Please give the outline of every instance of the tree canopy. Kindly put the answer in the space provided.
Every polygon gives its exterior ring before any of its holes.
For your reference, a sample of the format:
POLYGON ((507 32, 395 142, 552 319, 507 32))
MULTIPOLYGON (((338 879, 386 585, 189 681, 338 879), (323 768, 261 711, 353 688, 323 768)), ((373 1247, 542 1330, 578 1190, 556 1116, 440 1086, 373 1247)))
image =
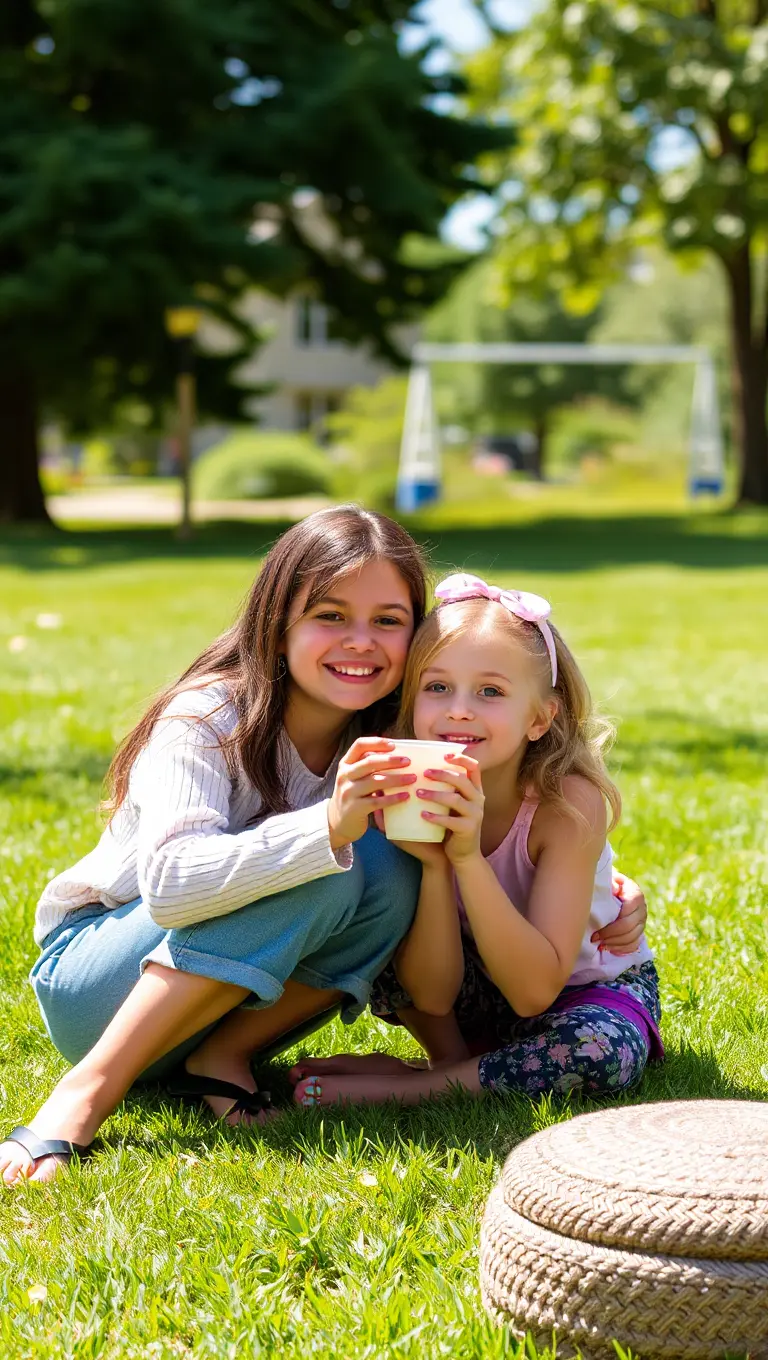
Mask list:
POLYGON ((628 263, 638 246, 662 239, 669 251, 713 255, 724 273, 730 301, 735 430, 741 454, 741 498, 768 504, 768 432, 765 425, 768 378, 767 278, 768 238, 768 12, 767 0, 672 0, 662 8, 651 0, 547 0, 521 32, 496 35, 494 43, 470 63, 478 109, 503 110, 519 128, 519 143, 506 162, 504 266, 511 283, 556 287, 573 309, 590 310, 611 278, 628 263))
MULTIPOLYGON (((541 475, 546 468, 546 444, 552 418, 560 407, 585 396, 598 395, 614 401, 634 402, 634 394, 626 382, 624 367, 599 368, 593 365, 536 364, 472 364, 442 363, 435 368, 436 389, 443 416, 480 432, 506 434, 521 426, 535 431, 538 447, 537 468, 541 475)), ((501 288, 498 259, 493 254, 479 261, 455 283, 445 300, 432 310, 426 326, 430 341, 457 341, 535 343, 548 342, 586 344, 600 319, 600 307, 585 314, 567 311, 554 289, 501 288)))
POLYGON ((401 247, 411 235, 434 236, 447 209, 480 180, 474 166, 481 154, 510 140, 506 131, 440 111, 437 95, 462 88, 456 77, 425 74, 423 50, 406 56, 398 46, 398 31, 415 9, 415 0, 349 0, 313 6, 292 0, 13 0, 0 11, 0 446, 3 458, 0 518, 34 518, 45 514, 36 471, 36 426, 43 411, 88 428, 129 397, 158 410, 172 389, 173 361, 163 323, 164 308, 196 298, 239 336, 239 349, 200 360, 200 403, 208 413, 233 418, 244 396, 231 377, 239 361, 258 341, 238 312, 238 302, 247 288, 262 287, 279 294, 309 283, 337 315, 337 330, 351 340, 370 338, 382 353, 395 356, 390 327, 417 314, 443 291, 457 266, 414 267, 401 247))

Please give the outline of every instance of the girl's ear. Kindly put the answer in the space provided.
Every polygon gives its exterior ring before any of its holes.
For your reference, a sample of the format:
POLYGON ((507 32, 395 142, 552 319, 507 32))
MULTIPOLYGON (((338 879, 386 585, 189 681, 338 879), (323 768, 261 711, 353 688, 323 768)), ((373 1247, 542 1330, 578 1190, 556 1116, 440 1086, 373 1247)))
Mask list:
POLYGON ((537 741, 543 737, 550 728, 558 711, 558 701, 556 697, 552 697, 540 708, 528 728, 527 735, 529 741, 537 741))

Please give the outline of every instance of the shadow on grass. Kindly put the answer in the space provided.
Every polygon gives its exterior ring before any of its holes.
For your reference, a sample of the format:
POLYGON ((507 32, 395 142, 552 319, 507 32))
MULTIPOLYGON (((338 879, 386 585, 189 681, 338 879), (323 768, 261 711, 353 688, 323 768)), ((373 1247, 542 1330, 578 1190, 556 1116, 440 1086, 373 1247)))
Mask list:
MULTIPOLYGON (((768 565, 768 538, 765 517, 718 512, 692 515, 545 516, 521 523, 499 517, 495 522, 461 528, 433 528, 416 518, 406 522, 416 538, 427 546, 438 569, 459 566, 468 569, 556 572, 658 563, 721 569, 768 565)), ((5 528, 0 535, 0 565, 12 565, 31 572, 99 566, 132 561, 161 560, 177 561, 241 557, 258 559, 291 522, 276 520, 251 523, 237 521, 199 525, 191 542, 179 543, 172 528, 163 526, 62 531, 43 527, 5 528)))
MULTIPOLYGON (((337 1157, 349 1155, 350 1149, 366 1147, 374 1156, 377 1149, 406 1151, 410 1145, 445 1151, 471 1151, 481 1159, 503 1160, 514 1146, 546 1124, 567 1117, 619 1105, 630 1105, 661 1101, 702 1099, 765 1100, 765 1092, 733 1081, 721 1070, 713 1053, 699 1053, 685 1046, 667 1051, 666 1062, 649 1070, 638 1089, 609 1101, 582 1099, 534 1103, 523 1095, 471 1097, 456 1092, 415 1106, 350 1106, 308 1111, 292 1106, 286 1067, 262 1068, 257 1074, 261 1088, 271 1089, 282 1113, 264 1127, 229 1128, 194 1110, 186 1110, 170 1136, 173 1146, 198 1154, 210 1148, 211 1134, 246 1147, 255 1140, 280 1153, 337 1157)), ((132 1091, 129 1101, 145 1111, 148 1119, 156 1118, 159 1104, 176 1104, 159 1089, 149 1087, 132 1091)))
MULTIPOLYGON (((356 1149, 365 1159, 393 1149, 407 1156, 409 1146, 445 1152, 462 1151, 501 1162, 515 1145, 542 1127, 563 1118, 615 1106, 678 1100, 717 1099, 765 1101, 765 1091, 734 1080, 721 1068, 713 1051, 697 1051, 684 1042, 677 1046, 668 1045, 665 1062, 649 1067, 640 1086, 630 1092, 609 1100, 543 1098, 536 1103, 519 1094, 472 1097, 456 1091, 414 1106, 386 1105, 340 1106, 308 1111, 292 1104, 288 1059, 256 1070, 259 1088, 270 1090, 281 1113, 265 1126, 231 1128, 214 1119, 203 1106, 189 1105, 168 1095, 160 1084, 134 1086, 125 1102, 135 1135, 108 1133, 98 1141, 105 1150, 116 1147, 150 1148, 161 1157, 179 1149, 202 1157, 222 1142, 245 1148, 257 1142, 282 1155, 348 1158, 356 1149)), ((44 1033, 31 998, 24 995, 29 1020, 20 1026, 11 1052, 3 1056, 9 1063, 55 1055, 44 1033)), ((303 1055, 300 1048, 291 1060, 303 1055)))
POLYGON ((49 765, 42 762, 38 765, 26 764, 0 763, 0 795, 8 797, 43 797, 51 799, 61 796, 65 801, 72 780, 85 781, 98 787, 102 784, 110 762, 110 755, 104 757, 76 748, 49 765))
POLYGON ((683 777, 706 770, 711 774, 732 773, 737 766, 739 777, 745 777, 753 767, 755 774, 764 778, 768 748, 768 735, 720 724, 712 719, 692 719, 676 711, 648 709, 644 710, 638 723, 631 716, 621 723, 613 762, 621 773, 647 772, 655 768, 663 768, 666 776, 683 777))
MULTIPOLYGON (((695 719, 673 710, 651 709, 643 712, 639 719, 630 716, 621 722, 613 762, 620 774, 642 772, 660 768, 671 777, 695 774, 704 769, 714 774, 732 773, 736 765, 740 777, 746 777, 753 767, 757 776, 764 777, 768 751, 768 735, 724 725, 710 719, 695 719)), ((66 780, 76 779, 101 787, 113 753, 106 747, 102 755, 91 748, 76 747, 66 751, 57 750, 55 759, 14 764, 8 760, 0 761, 0 793, 4 796, 66 796, 66 780)))

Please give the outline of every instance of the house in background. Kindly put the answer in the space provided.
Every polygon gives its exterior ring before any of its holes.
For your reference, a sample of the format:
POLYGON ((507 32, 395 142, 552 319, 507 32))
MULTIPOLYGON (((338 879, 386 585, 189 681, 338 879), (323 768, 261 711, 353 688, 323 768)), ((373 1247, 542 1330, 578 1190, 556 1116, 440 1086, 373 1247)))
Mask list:
MULTIPOLYGON (((249 321, 267 337, 250 360, 240 366, 238 377, 249 385, 274 385, 273 391, 253 403, 253 413, 261 427, 285 430, 307 430, 339 407, 347 390, 357 386, 374 387, 392 371, 386 361, 378 357, 364 344, 354 346, 334 336, 332 317, 324 304, 302 293, 284 300, 253 292, 245 299, 243 310, 249 321)), ((398 340, 404 347, 416 337, 399 334, 398 340)))
MULTIPOLYGON (((351 344, 334 334, 333 313, 320 301, 300 289, 285 300, 253 289, 239 303, 243 316, 264 339, 251 357, 239 366, 237 377, 244 385, 271 388, 263 397, 257 398, 250 405, 250 413, 261 428, 300 431, 316 427, 326 415, 338 409, 348 391, 357 386, 374 387, 392 372, 392 366, 365 343, 351 344)), ((324 213, 320 197, 313 189, 299 189, 294 195, 289 210, 294 230, 329 258, 340 255, 354 261, 361 274, 379 267, 358 258, 357 242, 340 239, 335 223, 324 213)), ((269 241, 279 232, 286 210, 270 204, 259 206, 248 237, 255 242, 269 241)), ((213 321, 203 323, 203 343, 220 350, 227 348, 227 333, 213 321)), ((417 325, 393 327, 393 340, 406 355, 419 338, 417 325)))

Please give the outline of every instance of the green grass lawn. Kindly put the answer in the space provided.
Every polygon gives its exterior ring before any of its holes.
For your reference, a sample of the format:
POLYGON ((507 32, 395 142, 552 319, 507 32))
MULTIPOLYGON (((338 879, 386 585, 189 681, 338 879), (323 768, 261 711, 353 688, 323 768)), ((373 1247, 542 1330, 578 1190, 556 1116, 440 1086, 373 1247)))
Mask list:
MULTIPOLYGON (((223 1130, 203 1115, 146 1094, 130 1098, 105 1128, 105 1148, 93 1162, 48 1188, 0 1194, 0 1357, 169 1357, 493 1357, 517 1354, 517 1347, 483 1317, 477 1282, 477 1232, 482 1206, 501 1160, 518 1139, 568 1110, 514 1099, 471 1101, 455 1096, 430 1107, 324 1114, 291 1111, 264 1131, 223 1130)), ((650 930, 662 976, 668 1062, 648 1075, 637 1097, 647 1100, 706 1095, 764 1098, 768 1090, 768 970, 765 935, 768 714, 768 518, 647 512, 564 499, 502 507, 499 519, 462 529, 459 511, 435 510, 417 525, 441 568, 458 566, 546 594, 602 705, 620 724, 613 762, 625 799, 625 814, 613 840, 621 867, 641 880, 651 906, 650 930)), ((89 849, 97 838, 100 785, 113 747, 154 689, 176 674, 214 633, 227 626, 277 525, 207 527, 182 549, 166 529, 70 534, 6 532, 0 539, 0 901, 2 905, 0 1131, 29 1118, 64 1066, 45 1036, 26 974, 34 956, 31 928, 35 901, 45 880, 89 849), (60 615, 59 627, 39 626, 42 615, 60 615)), ((327 1031, 313 1048, 387 1046, 404 1054, 410 1042, 370 1019, 327 1031)))

